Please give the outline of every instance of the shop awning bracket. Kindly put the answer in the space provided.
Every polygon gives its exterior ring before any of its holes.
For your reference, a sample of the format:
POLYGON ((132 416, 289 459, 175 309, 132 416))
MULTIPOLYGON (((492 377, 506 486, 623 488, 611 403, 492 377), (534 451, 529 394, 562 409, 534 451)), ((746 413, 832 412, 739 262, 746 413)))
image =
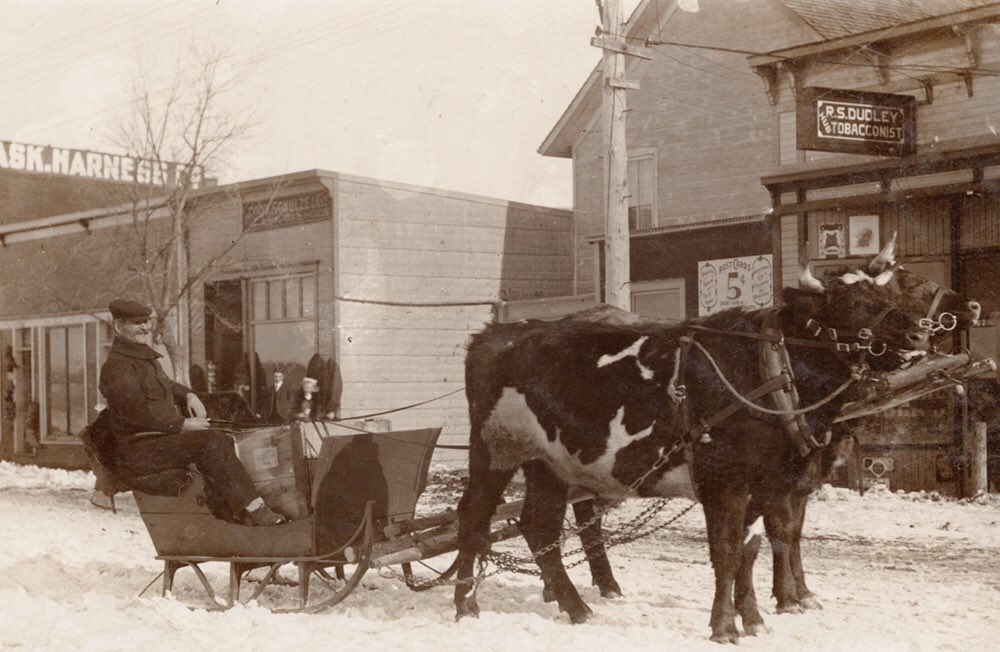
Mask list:
POLYGON ((933 104, 934 96, 934 92, 933 79, 930 77, 923 77, 919 80, 922 85, 924 93, 924 101, 918 101, 918 106, 925 106, 933 104))
POLYGON ((775 106, 779 98, 779 81, 777 64, 767 64, 763 65, 755 66, 751 69, 762 79, 765 85, 765 91, 769 100, 770 105, 775 106))
POLYGON ((965 83, 967 95, 967 97, 972 98, 974 94, 973 81, 973 76, 970 70, 966 70, 959 74, 965 83))
POLYGON ((964 39, 966 54, 971 68, 978 68, 980 61, 980 32, 983 26, 976 23, 966 23, 958 25, 953 25, 952 30, 956 34, 964 39))

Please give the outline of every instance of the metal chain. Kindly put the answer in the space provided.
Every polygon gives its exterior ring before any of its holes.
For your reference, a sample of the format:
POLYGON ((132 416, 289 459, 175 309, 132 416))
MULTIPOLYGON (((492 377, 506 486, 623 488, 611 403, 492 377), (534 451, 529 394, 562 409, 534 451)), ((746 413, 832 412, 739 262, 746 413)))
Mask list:
MULTIPOLYGON (((698 504, 693 502, 671 518, 651 529, 640 532, 639 529, 648 523, 652 518, 666 507, 668 499, 658 499, 654 504, 627 523, 613 531, 602 532, 602 539, 589 545, 562 553, 563 557, 584 553, 600 545, 609 548, 629 543, 648 536, 665 528, 678 520, 698 504)), ((495 553, 491 552, 489 558, 495 565, 508 571, 522 574, 539 576, 541 571, 536 568, 527 568, 523 565, 535 562, 539 555, 535 554, 530 557, 519 557, 506 553, 495 553)), ((589 560, 585 557, 564 566, 567 570, 580 565, 589 560)))
MULTIPOLYGON (((568 530, 564 529, 560 537, 551 543, 534 552, 528 561, 534 561, 539 557, 559 547, 570 537, 578 534, 597 522, 604 514, 622 504, 626 498, 638 488, 649 476, 667 463, 672 455, 686 443, 683 439, 679 439, 670 450, 660 455, 647 471, 641 475, 630 485, 622 496, 604 507, 596 509, 594 515, 584 523, 568 530)), ((492 551, 486 558, 492 557, 492 551)))
MULTIPOLYGON (((559 547, 570 537, 576 535, 594 524, 608 512, 622 504, 648 477, 666 464, 674 453, 688 444, 680 438, 669 450, 662 453, 652 465, 630 485, 621 497, 602 508, 595 510, 594 516, 574 528, 564 529, 560 537, 525 558, 505 553, 491 551, 481 562, 480 571, 476 576, 466 579, 420 579, 406 576, 390 567, 380 569, 379 574, 385 571, 387 576, 397 579, 414 588, 429 588, 439 586, 471 583, 474 587, 487 578, 506 571, 539 576, 541 570, 524 568, 523 564, 536 562, 537 558, 559 547), (490 572, 485 571, 485 561, 491 561, 497 569, 490 572)), ((633 534, 666 506, 666 499, 659 499, 633 519, 611 534, 611 542, 607 547, 629 542, 652 533, 677 520, 695 506, 694 502, 661 526, 642 534, 633 534)), ((589 548, 604 543, 603 530, 600 542, 566 552, 561 556, 569 556, 586 552, 589 548)), ((566 566, 567 569, 575 567, 586 561, 585 557, 566 566)))

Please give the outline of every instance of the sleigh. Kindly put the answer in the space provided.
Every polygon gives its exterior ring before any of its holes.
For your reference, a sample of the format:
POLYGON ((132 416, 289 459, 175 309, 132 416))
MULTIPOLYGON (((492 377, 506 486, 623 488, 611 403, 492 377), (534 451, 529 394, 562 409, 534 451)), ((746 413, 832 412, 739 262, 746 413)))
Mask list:
MULTIPOLYGON (((457 539, 456 513, 451 509, 429 516, 415 517, 417 502, 427 483, 430 462, 441 428, 366 433, 322 423, 299 423, 251 430, 236 434, 238 453, 266 500, 292 519, 280 525, 251 527, 221 519, 212 512, 211 497, 199 475, 175 498, 135 492, 136 501, 163 568, 162 593, 173 592, 175 576, 181 568, 194 572, 210 609, 223 609, 260 598, 269 587, 297 585, 297 604, 278 607, 275 611, 315 612, 334 606, 352 593, 368 570, 400 566, 399 576, 414 590, 426 589, 432 582, 415 578, 410 564, 454 551, 457 539), (205 570, 207 564, 228 564, 228 584, 224 587, 215 586, 205 570), (278 573, 283 566, 294 567, 298 575, 292 581, 278 573), (264 569, 262 578, 248 575, 256 569, 264 569)), ((511 521, 520 514, 520 502, 504 505, 496 512, 495 542, 517 535, 519 530, 511 521)))

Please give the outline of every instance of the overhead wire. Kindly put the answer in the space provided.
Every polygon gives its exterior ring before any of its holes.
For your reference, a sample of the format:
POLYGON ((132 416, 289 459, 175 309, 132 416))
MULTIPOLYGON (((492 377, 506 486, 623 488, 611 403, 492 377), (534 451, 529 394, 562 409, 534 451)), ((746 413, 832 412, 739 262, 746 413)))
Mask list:
MULTIPOLYGON (((47 61, 40 67, 30 68, 7 78, 4 83, 6 91, 15 90, 33 85, 39 76, 59 69, 69 63, 81 60, 100 52, 107 51, 107 44, 105 43, 94 48, 78 52, 71 52, 67 56, 47 61)), ((133 34, 131 38, 144 38, 147 44, 157 41, 163 36, 173 34, 183 30, 192 28, 208 20, 199 18, 205 16, 212 10, 201 9, 197 11, 139 33, 133 34)))
MULTIPOLYGON (((53 42, 47 42, 32 49, 22 51, 9 58, 0 59, 0 62, 5 68, 18 63, 23 60, 30 60, 46 53, 51 53, 56 46, 64 53, 83 42, 90 41, 103 34, 141 19, 147 19, 152 14, 172 8, 182 3, 186 0, 177 0, 170 4, 163 4, 151 9, 145 5, 132 12, 126 12, 113 18, 90 27, 82 33, 75 33, 72 43, 68 44, 61 40, 53 42)), ((66 58, 70 60, 77 55, 72 55, 66 58)), ((102 44, 101 49, 106 47, 102 44)))
MULTIPOLYGON (((319 33, 308 36, 298 36, 274 43, 262 52, 237 60, 231 55, 220 57, 220 63, 233 62, 234 67, 247 69, 255 64, 273 57, 311 44, 339 31, 344 27, 349 31, 385 17, 394 11, 391 4, 400 5, 404 8, 420 4, 420 0, 402 1, 374 8, 384 12, 364 17, 353 24, 349 21, 343 22, 342 17, 326 22, 327 27, 319 33)), ((427 19, 456 7, 456 4, 417 17, 412 20, 348 41, 341 41, 330 51, 334 51, 363 41, 373 36, 378 36, 427 19)), ((131 98, 126 100, 107 105, 98 110, 76 115, 69 119, 44 125, 45 130, 68 125, 124 107, 132 102, 131 98)), ((180 84, 179 90, 192 87, 198 83, 196 79, 180 84)), ((372 14, 372 7, 366 7, 350 17, 372 14)), ((153 90, 153 94, 165 92, 169 86, 153 90)), ((281 66, 297 63, 300 59, 295 59, 281 66)), ((165 78, 161 77, 153 82, 153 86, 165 78)))

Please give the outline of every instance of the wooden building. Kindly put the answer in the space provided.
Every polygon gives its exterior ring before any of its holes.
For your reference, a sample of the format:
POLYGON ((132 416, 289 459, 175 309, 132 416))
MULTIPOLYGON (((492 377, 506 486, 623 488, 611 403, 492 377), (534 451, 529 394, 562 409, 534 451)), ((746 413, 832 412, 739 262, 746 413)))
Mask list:
MULTIPOLYGON (((807 257, 818 270, 872 253, 898 232, 898 256, 909 268, 981 301, 985 315, 1000 314, 1000 203, 1000 137, 995 117, 1000 104, 1000 3, 982 0, 923 2, 884 0, 748 0, 737 7, 725 0, 699 0, 697 13, 683 11, 674 0, 643 0, 624 27, 625 39, 652 58, 628 57, 626 79, 639 87, 627 92, 627 131, 632 307, 637 313, 685 319, 735 305, 758 307, 774 300, 782 286, 796 284, 800 259, 807 257), (883 125, 853 110, 823 116, 845 132, 825 139, 814 115, 818 100, 829 106, 884 107, 883 125)), ((951 396, 941 396, 874 419, 861 442, 865 467, 883 470, 860 479, 887 483, 894 489, 933 489, 952 494, 961 493, 964 455, 951 396)), ((604 199, 601 101, 603 70, 597 66, 539 149, 543 155, 573 158, 574 210, 578 231, 574 294, 602 295, 604 199)), ((997 357, 996 325, 988 325, 965 336, 977 353, 997 357)))
MULTIPOLYGON (((341 416, 350 418, 421 404, 384 416, 397 428, 443 426, 442 443, 464 443, 468 432, 463 368, 466 339, 485 324, 504 301, 570 294, 573 284, 572 212, 453 192, 315 170, 204 189, 194 199, 200 216, 191 222, 189 240, 192 269, 213 260, 210 280, 192 290, 189 328, 193 365, 213 371, 215 390, 241 389, 255 404, 277 364, 302 373, 314 353, 338 362, 344 382, 341 416)), ((97 374, 110 341, 106 305, 121 292, 122 262, 109 254, 109 243, 128 222, 128 212, 105 208, 0 224, 0 350, 5 350, 5 374, 0 380, 3 459, 73 468, 85 465, 77 434, 93 417, 98 403, 97 374)), ((169 220, 153 216, 154 228, 169 228, 169 220)))

